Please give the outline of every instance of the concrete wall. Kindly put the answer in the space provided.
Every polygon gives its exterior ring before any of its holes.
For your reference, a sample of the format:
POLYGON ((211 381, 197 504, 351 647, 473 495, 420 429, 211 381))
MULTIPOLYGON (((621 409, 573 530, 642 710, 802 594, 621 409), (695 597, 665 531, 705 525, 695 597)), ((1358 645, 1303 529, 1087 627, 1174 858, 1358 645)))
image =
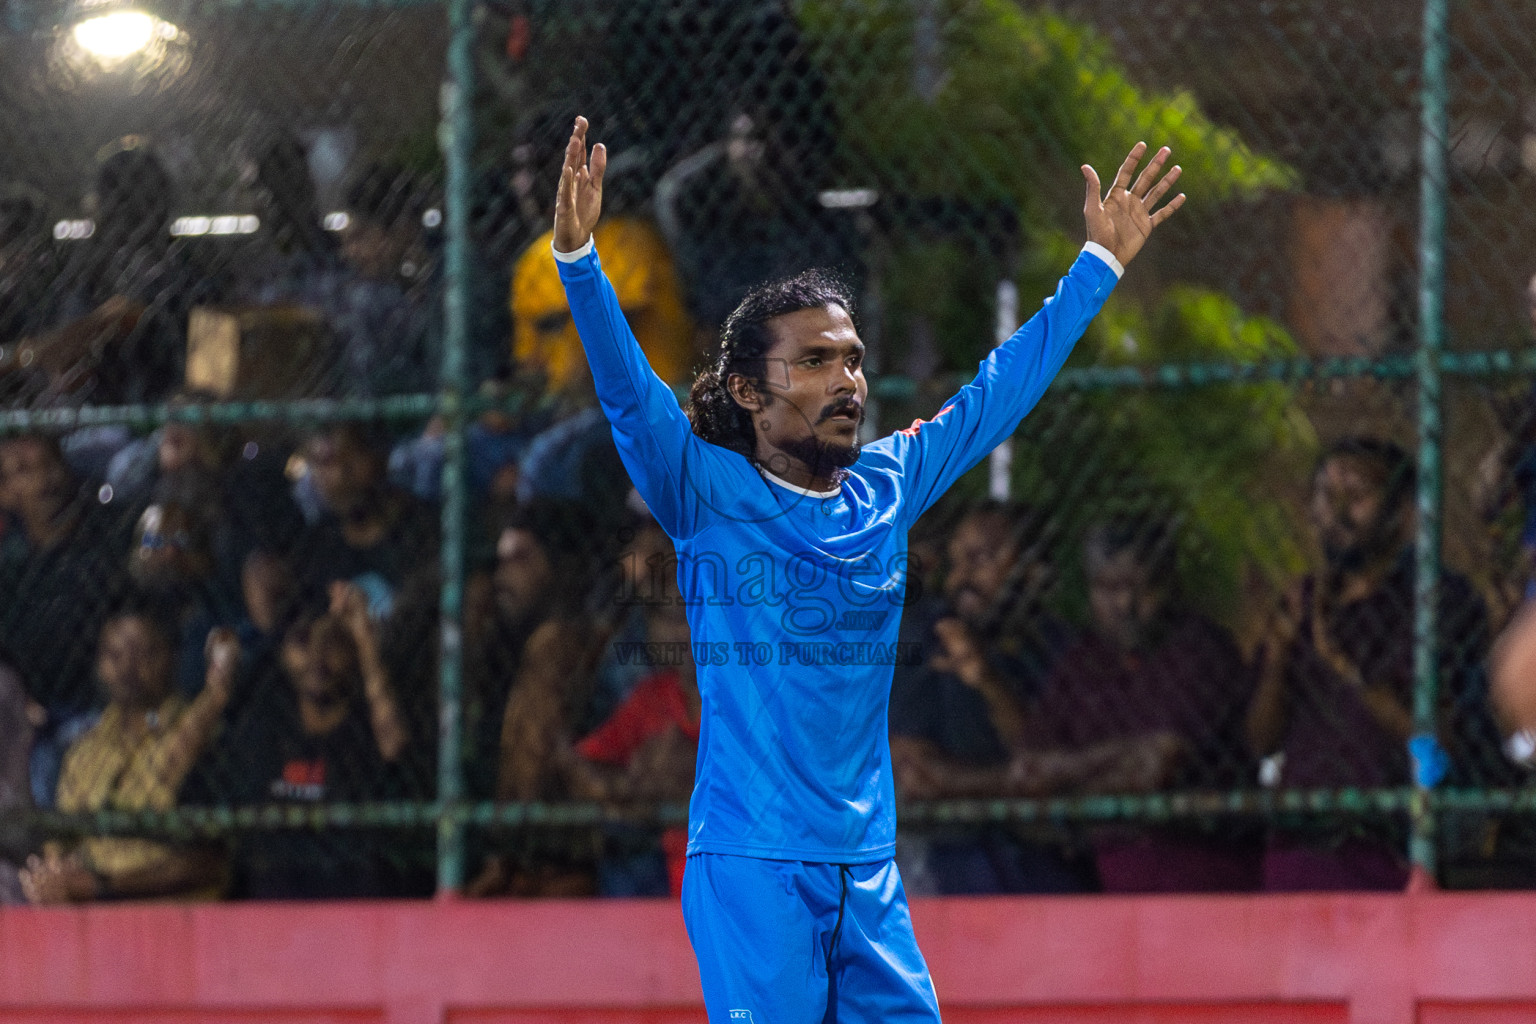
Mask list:
MULTIPOLYGON (((108 906, 75 910, 0 910, 0 1019, 9 1024, 61 1024, 66 1021, 196 1024, 361 1024, 665 1024, 703 1020, 696 971, 676 904, 662 901, 498 902, 297 905, 108 906)), ((1512 1024, 1536 1019, 1536 894, 1412 895, 1369 896, 947 899, 916 902, 914 920, 951 1024, 1321 1024, 1512 1024)))

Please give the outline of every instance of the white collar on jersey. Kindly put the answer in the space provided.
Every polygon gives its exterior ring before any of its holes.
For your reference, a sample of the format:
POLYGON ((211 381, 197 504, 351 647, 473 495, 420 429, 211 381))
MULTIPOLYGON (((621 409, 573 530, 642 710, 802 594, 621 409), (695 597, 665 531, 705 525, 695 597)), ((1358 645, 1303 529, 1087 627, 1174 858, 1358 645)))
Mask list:
POLYGON ((797 486, 773 474, 759 465, 758 470, 763 477, 772 483, 803 496, 826 499, 835 497, 840 494, 840 489, 836 488, 826 491, 815 491, 797 486))

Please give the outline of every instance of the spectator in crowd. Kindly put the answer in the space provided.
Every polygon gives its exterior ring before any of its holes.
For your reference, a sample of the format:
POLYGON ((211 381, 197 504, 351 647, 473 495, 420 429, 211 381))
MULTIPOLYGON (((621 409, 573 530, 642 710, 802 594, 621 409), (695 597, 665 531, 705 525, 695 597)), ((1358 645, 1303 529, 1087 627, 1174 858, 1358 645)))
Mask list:
MULTIPOLYGON (((464 654, 463 727, 467 791, 477 798, 490 798, 495 792, 504 713, 530 637, 546 620, 582 620, 591 572, 590 524, 579 507, 541 500, 530 505, 503 507, 490 529, 491 564, 470 566, 464 593, 464 654)), ((411 753, 412 775, 429 788, 436 775, 435 753, 425 754, 436 736, 441 579, 434 570, 415 577, 384 627, 383 643, 386 659, 397 676, 401 701, 413 730, 423 734, 411 753)))
MULTIPOLYGON (((466 667, 480 681, 475 685, 488 709, 499 694, 506 693, 502 714, 492 721, 499 727, 493 793, 501 800, 559 799, 569 793, 557 752, 590 718, 595 664, 603 648, 603 633, 585 607, 590 588, 592 540, 588 523, 571 505, 540 500, 516 511, 500 533, 492 593, 494 608, 466 667)), ((574 834, 539 837, 519 836, 493 839, 500 849, 485 859, 480 875, 467 890, 476 895, 578 895, 593 892, 596 854, 590 835, 574 834)))
POLYGON ((242 291, 248 301, 262 305, 293 304, 320 311, 330 329, 335 349, 327 354, 328 391, 340 395, 362 397, 434 389, 440 357, 439 285, 434 261, 422 233, 422 217, 429 204, 424 189, 403 168, 371 165, 355 180, 346 197, 346 223, 337 247, 311 229, 313 187, 301 148, 290 139, 273 144, 260 163, 261 184, 275 216, 275 256, 256 269, 242 291))
MULTIPOLYGON (((304 523, 283 473, 287 461, 280 446, 245 439, 237 429, 215 424, 172 422, 120 450, 108 465, 105 479, 112 501, 137 506, 157 501, 170 502, 197 512, 208 524, 210 545, 220 585, 232 590, 237 587, 245 556, 259 548, 284 550, 292 546, 304 523)), ((172 405, 217 402, 218 395, 184 388, 171 398, 172 405)))
MULTIPOLYGON (((604 200, 615 200, 614 216, 600 224, 595 238, 622 308, 655 373, 671 385, 683 384, 694 363, 693 331, 672 256, 660 232, 649 221, 630 212, 640 197, 630 195, 624 175, 625 153, 611 159, 604 200)), ((589 369, 551 253, 552 230, 547 230, 530 243, 514 267, 511 284, 513 357, 520 368, 542 374, 550 391, 590 401, 589 369)), ((545 224, 552 223, 552 208, 546 212, 545 224)))
POLYGON ((626 542, 624 548, 605 566, 612 571, 599 574, 593 605, 607 640, 598 666, 591 704, 591 720, 584 725, 593 727, 613 713, 641 680, 655 673, 655 668, 646 657, 635 656, 653 639, 649 634, 648 617, 656 600, 665 598, 676 581, 662 578, 657 574, 676 574, 677 560, 673 542, 648 514, 636 516, 633 524, 619 531, 618 538, 626 542))
MULTIPOLYGON (((64 812, 168 810, 175 806, 177 793, 217 726, 229 698, 238 659, 237 642, 230 631, 216 630, 206 637, 208 674, 198 698, 188 703, 173 690, 172 669, 175 654, 170 629, 150 611, 134 607, 113 614, 102 627, 97 654, 97 672, 108 702, 101 720, 68 751, 59 785, 58 806, 64 812)), ((100 837, 86 839, 71 851, 50 843, 42 855, 31 857, 21 877, 27 897, 33 903, 91 902, 104 899, 217 896, 223 885, 224 869, 221 855, 206 848, 170 846, 162 842, 138 838, 100 837)))
POLYGON ((288 627, 299 610, 299 586, 297 577, 290 562, 278 553, 267 549, 258 549, 247 556, 242 569, 241 590, 244 613, 237 628, 243 650, 277 650, 288 627))
MULTIPOLYGON (((591 523, 579 508, 560 502, 538 501, 511 509, 497 533, 495 566, 483 586, 486 596, 477 602, 481 610, 467 636, 466 668, 483 708, 480 748, 490 764, 507 757, 503 737, 509 698, 522 682, 532 637, 544 630, 539 642, 546 647, 558 647, 595 634, 585 607, 592 575, 591 523)), ((589 690, 583 687, 585 680, 574 679, 569 682, 573 714, 582 714, 589 690)), ((546 666, 555 673, 547 680, 558 685, 560 671, 569 668, 574 675, 577 663, 546 666)), ((525 776, 538 769, 523 762, 515 772, 505 765, 497 772, 525 776)), ((538 682, 547 678, 535 671, 528 676, 538 682)))
POLYGON ((0 664, 0 906, 25 902, 17 867, 32 844, 24 830, 4 822, 4 815, 31 807, 29 766, 32 740, 36 722, 43 710, 32 702, 23 687, 20 675, 11 666, 7 656, 0 664))
POLYGON ((304 530, 296 544, 294 560, 308 595, 323 594, 333 581, 353 582, 364 590, 375 618, 385 618, 393 609, 398 591, 412 574, 431 567, 436 557, 439 522, 437 514, 409 493, 391 485, 386 475, 388 440, 370 428, 354 423, 337 423, 320 430, 305 443, 304 454, 321 510, 320 518, 304 530))
MULTIPOLYGON (((508 699, 518 680, 529 638, 548 620, 587 622, 585 607, 592 573, 592 527, 582 508, 554 501, 538 501, 526 506, 513 505, 491 510, 488 543, 471 542, 464 598, 462 733, 466 792, 473 798, 491 799, 497 791, 502 731, 508 699)), ((381 643, 396 686, 401 708, 415 739, 398 767, 407 796, 425 798, 434 793, 438 769, 439 673, 441 578, 434 565, 407 583, 392 614, 381 623, 381 643)), ((488 838, 493 850, 516 844, 513 840, 493 835, 488 838)), ((470 851, 476 865, 486 858, 484 846, 470 851)), ((499 871, 506 861, 499 853, 487 860, 499 871)), ((423 846, 421 863, 430 862, 430 851, 423 846)), ((587 644, 600 645, 595 630, 587 644)))
MULTIPOLYGON (((1042 555, 1044 524, 1029 509, 987 501, 962 516, 949 540, 943 601, 910 608, 904 640, 920 644, 923 659, 896 667, 890 713, 892 760, 899 791, 905 799, 1000 794, 1009 786, 1041 786, 1053 775, 1034 753, 1023 751, 1028 725, 1047 674, 1070 638, 1068 630, 1043 609, 1039 599, 1052 574, 1042 555)), ((1047 892, 1081 891, 1091 885, 1091 876, 1069 850, 1066 836, 992 827, 964 828, 935 833, 921 856, 909 853, 912 874, 944 893, 1047 892)), ((1057 759, 1071 785, 1079 768, 1096 762, 1109 777, 1118 765, 1091 753, 1078 765, 1057 759)))
POLYGON ((620 529, 633 513, 629 503, 633 487, 614 445, 610 428, 592 394, 592 404, 574 409, 532 439, 518 464, 517 498, 522 504, 542 499, 574 503, 586 508, 601 529, 610 532, 620 529))
MULTIPOLYGON (((597 403, 585 357, 551 253, 553 207, 542 199, 544 232, 521 255, 512 275, 513 356, 519 370, 537 376, 558 399, 557 421, 534 437, 522 455, 516 489, 520 502, 545 497, 579 502, 592 509, 606 527, 618 529, 631 515, 624 505, 631 487, 612 441, 611 431, 597 403)), ((600 239, 619 300, 654 371, 665 381, 680 385, 694 363, 693 332, 668 246, 650 222, 628 212, 638 206, 638 173, 626 173, 623 155, 610 162, 610 188, 619 212, 600 239)), ((569 118, 549 126, 549 152, 562 152, 569 118)))
MULTIPOLYGON (((645 666, 645 673, 610 716, 573 746, 566 740, 555 751, 572 797, 622 805, 631 802, 686 804, 692 791, 700 725, 701 702, 685 609, 677 583, 676 558, 652 558, 664 545, 670 555, 671 543, 653 520, 640 528, 628 554, 634 556, 631 574, 638 586, 624 597, 639 608, 645 625, 645 641, 620 651, 625 660, 645 666)), ((604 853, 599 863, 599 893, 606 896, 680 895, 687 841, 686 828, 672 827, 663 831, 659 845, 652 830, 618 826, 607 829, 604 853)))
MULTIPOLYGON (((1410 782, 1407 742, 1414 731, 1412 711, 1414 467, 1408 454, 1390 441, 1352 436, 1328 445, 1313 476, 1309 513, 1323 556, 1323 566, 1290 590, 1268 630, 1256 692, 1245 722, 1250 745, 1256 755, 1283 754, 1280 782, 1287 787, 1396 786, 1410 782)), ((1274 828, 1264 859, 1263 884, 1270 891, 1402 888, 1408 876, 1402 827, 1358 819, 1309 822, 1274 828)), ((1489 754, 1480 739, 1488 716, 1482 667, 1488 641, 1488 623, 1482 600, 1466 578, 1447 570, 1439 579, 1440 692, 1455 771, 1471 779, 1489 754)))
MULTIPOLYGON (((441 355, 443 283, 436 231, 442 212, 430 205, 430 190, 414 174, 398 166, 371 164, 357 177, 346 197, 346 223, 338 237, 322 230, 307 153, 300 140, 282 134, 258 158, 258 184, 265 197, 263 220, 273 250, 263 265, 255 269, 244 290, 246 300, 258 304, 296 304, 321 312, 332 330, 337 347, 331 355, 337 376, 363 374, 362 378, 330 381, 331 387, 358 395, 433 390, 441 355)), ((474 380, 490 376, 504 360, 508 323, 504 310, 506 260, 489 269, 481 252, 468 263, 469 317, 468 371, 474 380)))
POLYGON ((103 507, 93 500, 72 476, 56 440, 44 435, 25 435, 0 439, 0 505, 9 516, 9 524, 0 538, 0 645, 12 652, 32 699, 46 712, 34 745, 34 799, 40 807, 51 807, 64 748, 90 724, 89 712, 97 704, 89 647, 80 640, 99 634, 105 611, 118 601, 124 577, 122 530, 103 507))
POLYGON ((50 321, 57 270, 43 197, 32 189, 13 183, 0 186, 0 345, 9 345, 42 329, 50 321))
POLYGON ((95 188, 96 226, 92 239, 78 250, 79 258, 61 269, 67 292, 58 312, 63 321, 14 347, 22 365, 33 364, 48 373, 51 391, 98 403, 142 402, 161 399, 184 378, 188 316, 194 306, 216 302, 228 291, 222 276, 195 260, 185 243, 169 234, 174 188, 170 174, 142 137, 127 136, 111 146, 101 160, 95 188))
POLYGON ((341 253, 348 270, 343 308, 332 310, 332 325, 339 333, 338 369, 345 374, 344 387, 355 393, 374 395, 434 389, 440 360, 441 321, 436 312, 441 288, 422 230, 422 219, 428 205, 425 189, 400 167, 377 165, 367 168, 350 189, 347 199, 348 222, 342 233, 341 253))
POLYGON ((591 684, 596 635, 583 616, 545 617, 527 637, 503 718, 497 788, 498 799, 533 800, 556 798, 562 794, 557 763, 552 755, 560 738, 572 734, 574 722, 583 715, 591 684))
POLYGON ((225 716, 228 723, 238 722, 251 705, 272 699, 273 692, 287 692, 288 684, 282 673, 281 652, 284 638, 302 613, 297 575, 288 559, 271 550, 259 549, 247 556, 241 572, 241 612, 234 629, 241 646, 242 660, 239 683, 225 716))
POLYGON ((220 585, 235 587, 247 555, 258 549, 288 550, 293 546, 305 525, 285 475, 288 458, 287 446, 267 437, 216 430, 205 425, 190 429, 184 424, 167 424, 157 453, 160 476, 154 493, 166 500, 204 505, 212 518, 210 538, 220 585))
POLYGON ((303 280, 313 274, 333 271, 338 265, 340 247, 336 236, 323 228, 306 149, 299 139, 285 131, 274 137, 256 158, 257 187, 261 197, 262 226, 271 246, 268 264, 250 284, 272 287, 279 291, 297 290, 303 280))
POLYGON ((354 288, 354 276, 342 258, 340 234, 325 229, 317 204, 316 190, 304 144, 290 133, 282 132, 257 153, 255 191, 261 223, 260 249, 245 260, 236 286, 238 301, 250 307, 299 307, 326 323, 325 345, 310 353, 312 380, 306 381, 308 394, 367 393, 367 381, 351 382, 340 379, 350 367, 343 366, 343 351, 362 342, 343 335, 365 321, 349 311, 352 302, 372 299, 365 288, 354 288))
MULTIPOLYGON (((471 497, 494 506, 507 506, 516 500, 520 476, 520 462, 533 437, 549 423, 542 409, 526 409, 514 414, 506 408, 513 396, 510 381, 501 376, 484 380, 479 388, 480 397, 498 404, 481 412, 465 430, 466 469, 471 497)), ((433 417, 421 435, 396 445, 389 458, 389 480, 426 501, 440 501, 447 429, 441 418, 433 417)))
MULTIPOLYGON (((1183 750, 1178 770, 1168 782, 1179 788, 1225 790, 1251 784, 1255 772, 1242 735, 1242 720, 1252 694, 1251 674, 1229 631, 1181 605, 1177 594, 1174 537, 1162 524, 1135 517, 1106 520, 1090 528, 1082 545, 1092 625, 1056 662, 1030 730, 1042 745, 1070 749, 1140 740, 1160 734, 1177 738, 1183 750)), ((1151 828, 1108 826, 1097 830, 1093 843, 1101 888, 1111 892, 1245 891, 1259 887, 1259 838, 1231 821, 1151 828)))
MULTIPOLYGON (((922 630, 927 628, 927 619, 943 613, 942 597, 946 575, 946 554, 950 538, 971 503, 970 498, 948 493, 919 519, 909 534, 906 606, 913 611, 904 617, 903 631, 920 638, 922 630)), ((1066 627, 1051 614, 1042 621, 1050 623, 1053 632, 1058 632, 1064 641, 1068 638, 1066 627)), ((1042 583, 1041 590, 1049 589, 1042 583)))
MULTIPOLYGON (((227 448, 234 436, 220 427, 173 422, 123 446, 107 464, 104 477, 114 500, 129 503, 148 502, 158 483, 166 477, 187 474, 199 483, 215 474, 228 459, 227 448)), ((218 401, 217 396, 192 392, 181 392, 171 400, 177 404, 187 401, 218 401)), ((209 497, 205 490, 196 497, 203 499, 209 497)))
MULTIPOLYGON (((354 585, 337 583, 330 588, 327 614, 298 620, 284 635, 280 662, 289 687, 252 702, 214 758, 206 763, 192 792, 199 801, 312 805, 392 799, 401 795, 397 767, 412 741, 393 689, 364 593, 354 585)), ((258 832, 240 837, 235 848, 236 891, 252 899, 306 899, 386 896, 397 891, 384 836, 364 829, 344 832, 258 832)))
POLYGON ((203 654, 197 639, 216 627, 233 627, 239 619, 238 598, 218 584, 208 522, 203 515, 180 503, 166 501, 149 505, 139 518, 128 558, 128 574, 136 589, 158 604, 158 611, 172 631, 172 646, 178 652, 174 676, 177 690, 189 700, 201 688, 206 671, 203 654))
POLYGON ((809 268, 846 265, 857 250, 849 241, 849 228, 819 204, 823 159, 834 147, 824 125, 775 117, 765 105, 742 103, 725 119, 727 135, 680 160, 661 177, 655 192, 656 219, 680 266, 695 320, 717 330, 749 288, 765 280, 787 277, 809 268))

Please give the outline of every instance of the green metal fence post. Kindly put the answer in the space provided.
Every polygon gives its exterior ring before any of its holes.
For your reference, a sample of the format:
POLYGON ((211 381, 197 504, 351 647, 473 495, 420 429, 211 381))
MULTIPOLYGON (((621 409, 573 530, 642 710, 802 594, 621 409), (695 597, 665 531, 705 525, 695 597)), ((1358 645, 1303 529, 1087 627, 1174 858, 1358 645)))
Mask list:
MULTIPOLYGON (((1444 347, 1444 255, 1446 212, 1448 109, 1448 0, 1425 0, 1422 56, 1419 275, 1419 342, 1416 354, 1419 429, 1414 636, 1414 730, 1419 737, 1436 735, 1438 649, 1437 620, 1442 510, 1442 447, 1441 354, 1444 347)), ((1410 860, 1432 878, 1435 870, 1435 817, 1428 790, 1432 780, 1417 770, 1415 798, 1411 811, 1410 860)))
POLYGON ((464 432, 466 425, 463 399, 468 389, 469 282, 473 72, 473 0, 449 0, 450 39, 443 93, 440 141, 446 165, 445 212, 446 236, 445 341, 441 372, 440 413, 446 421, 442 516, 439 697, 440 715, 437 836, 438 840, 438 894, 454 893, 462 887, 464 872, 462 741, 462 604, 465 564, 464 554, 467 505, 464 432))

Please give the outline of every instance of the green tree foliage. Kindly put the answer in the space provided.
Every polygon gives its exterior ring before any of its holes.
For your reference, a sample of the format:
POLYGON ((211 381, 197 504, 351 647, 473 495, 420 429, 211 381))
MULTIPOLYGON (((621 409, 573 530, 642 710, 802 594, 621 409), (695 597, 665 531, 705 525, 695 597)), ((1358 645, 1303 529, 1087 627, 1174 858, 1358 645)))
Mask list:
MULTIPOLYGON (((940 369, 958 370, 985 350, 994 332, 990 282, 1014 276, 1027 313, 1074 257, 1081 240, 1081 163, 1092 163, 1107 181, 1133 141, 1172 146, 1195 198, 1179 218, 1211 218, 1223 205, 1294 185, 1291 169, 1250 149, 1236 132, 1212 123, 1188 92, 1156 93, 1135 85, 1108 42, 1088 25, 1006 0, 803 0, 796 9, 814 52, 835 88, 849 182, 872 185, 926 219, 886 213, 889 230, 880 262, 888 352, 900 359, 922 332, 940 369), (971 228, 999 208, 1018 217, 1023 258, 1007 261, 995 240, 971 228)), ((1088 521, 1106 513, 1135 511, 1171 519, 1181 525, 1183 583, 1211 612, 1229 611, 1250 566, 1273 578, 1295 571, 1301 559, 1275 483, 1297 479, 1315 442, 1284 385, 1247 385, 1187 391, 1117 391, 1050 395, 1020 435, 1015 458, 1016 492, 1050 506, 1062 520, 1065 556, 1088 521)), ((1225 295, 1188 285, 1169 288, 1150 305, 1114 296, 1074 355, 1074 365, 1268 359, 1294 355, 1295 345, 1280 324, 1247 315, 1225 295)))
MULTIPOLYGON (((1173 146, 1191 181, 1200 181, 1203 203, 1290 185, 1293 175, 1284 165, 1252 153, 1237 134, 1213 125, 1189 93, 1149 94, 1133 84, 1108 43, 1090 27, 1047 11, 1025 10, 1010 0, 807 0, 799 6, 801 22, 836 88, 844 130, 870 169, 907 193, 964 196, 970 203, 1013 202, 1027 215, 1040 215, 1039 198, 1063 194, 1063 171, 1086 161, 1100 168, 1115 168, 1132 142, 1145 136, 1173 146)), ((1068 174, 1065 193, 1076 198, 1076 177, 1068 174)))
MULTIPOLYGON (((1307 470, 1316 442, 1310 425, 1285 384, 1263 383, 1206 387, 1097 390, 1051 393, 1024 426, 1017 446, 1015 483, 1020 494, 1036 496, 1058 510, 1065 538, 1074 538, 1094 519, 1107 514, 1139 514, 1170 521, 1180 526, 1180 563, 1187 596, 1213 615, 1230 613, 1240 597, 1245 571, 1256 569, 1273 584, 1301 569, 1293 509, 1277 496, 1294 490, 1307 470)), ((1246 315, 1228 297, 1203 289, 1175 285, 1150 316, 1129 302, 1106 307, 1087 350, 1080 348, 1076 358, 1102 366, 1204 361, 1213 358, 1254 361, 1295 354, 1288 332, 1269 318, 1246 315)))

